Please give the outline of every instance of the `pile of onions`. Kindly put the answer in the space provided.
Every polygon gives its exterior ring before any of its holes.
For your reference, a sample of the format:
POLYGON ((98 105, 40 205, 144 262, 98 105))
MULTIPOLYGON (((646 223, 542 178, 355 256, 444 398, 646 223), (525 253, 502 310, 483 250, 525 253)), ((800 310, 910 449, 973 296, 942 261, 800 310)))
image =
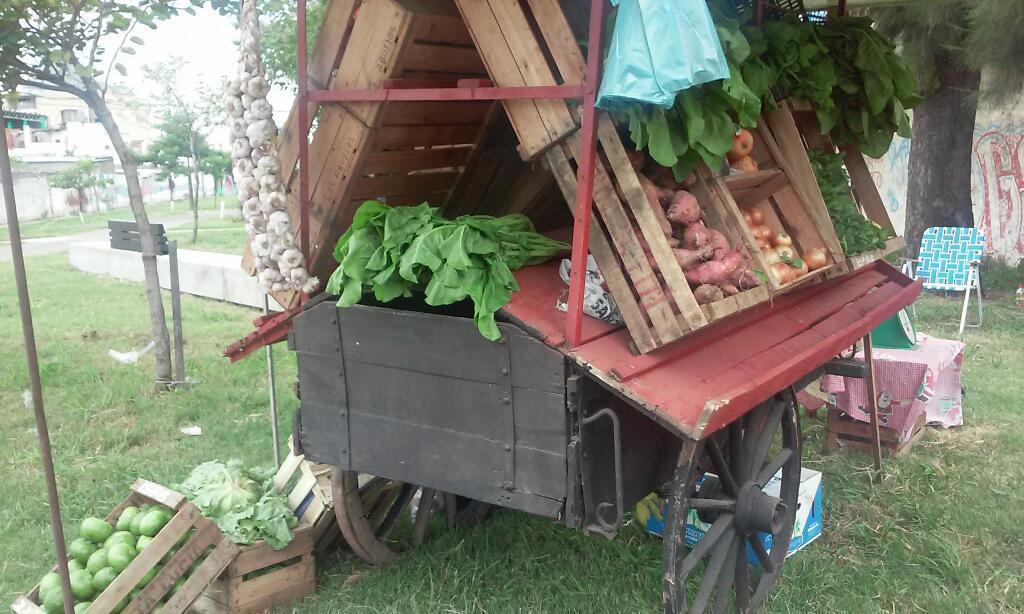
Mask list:
POLYGON ((743 217, 772 270, 773 275, 780 285, 785 285, 813 271, 827 266, 828 258, 824 249, 819 247, 807 249, 803 254, 799 254, 791 236, 785 233, 776 233, 765 221, 763 212, 755 206, 743 211, 743 217))
POLYGON ((304 257, 296 243, 287 209, 286 189, 281 180, 281 168, 276 149, 277 128, 272 116, 273 110, 267 98, 270 88, 259 56, 260 40, 256 0, 243 0, 241 16, 241 54, 238 76, 225 83, 225 104, 230 123, 232 143, 232 169, 260 284, 268 291, 300 290, 309 294, 318 286, 318 279, 309 275, 304 257))

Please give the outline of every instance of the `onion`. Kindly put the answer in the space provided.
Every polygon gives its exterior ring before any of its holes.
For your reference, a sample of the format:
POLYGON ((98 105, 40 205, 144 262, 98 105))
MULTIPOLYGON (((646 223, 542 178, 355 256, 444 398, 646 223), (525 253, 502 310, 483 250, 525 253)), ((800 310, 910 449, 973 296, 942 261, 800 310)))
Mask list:
POLYGON ((746 211, 744 211, 742 215, 743 215, 744 222, 748 225, 747 226, 752 228, 754 226, 752 222, 752 217, 750 213, 746 211))
POLYGON ((771 269, 777 281, 780 285, 784 285, 793 281, 796 271, 788 265, 782 262, 776 262, 771 265, 771 269))
POLYGON ((818 247, 806 250, 803 255, 803 259, 806 263, 809 269, 813 271, 827 266, 827 256, 823 248, 818 247))
POLYGON ((762 211, 756 207, 752 207, 750 211, 751 218, 755 226, 758 226, 764 223, 764 215, 762 211))
POLYGON ((795 259, 798 257, 795 250, 792 246, 785 245, 781 245, 774 248, 775 253, 781 258, 791 259, 795 259))
POLYGON ((781 246, 792 246, 793 242, 791 236, 786 233, 779 233, 773 238, 773 243, 776 247, 781 246))

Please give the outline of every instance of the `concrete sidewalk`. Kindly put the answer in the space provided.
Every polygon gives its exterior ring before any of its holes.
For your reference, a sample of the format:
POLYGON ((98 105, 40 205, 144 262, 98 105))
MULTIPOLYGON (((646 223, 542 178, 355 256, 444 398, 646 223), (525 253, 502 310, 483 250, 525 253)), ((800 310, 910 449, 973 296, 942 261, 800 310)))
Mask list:
MULTIPOLYGON (((247 275, 240 267, 240 257, 236 255, 178 249, 180 289, 183 293, 263 309, 263 292, 255 278, 247 275)), ((143 282, 144 275, 140 253, 111 249, 107 240, 71 243, 69 247, 69 261, 72 266, 84 272, 112 277, 126 281, 143 282)), ((161 287, 169 289, 170 282, 168 257, 162 256, 157 259, 161 287)), ((277 303, 271 298, 271 309, 279 310, 277 303)))

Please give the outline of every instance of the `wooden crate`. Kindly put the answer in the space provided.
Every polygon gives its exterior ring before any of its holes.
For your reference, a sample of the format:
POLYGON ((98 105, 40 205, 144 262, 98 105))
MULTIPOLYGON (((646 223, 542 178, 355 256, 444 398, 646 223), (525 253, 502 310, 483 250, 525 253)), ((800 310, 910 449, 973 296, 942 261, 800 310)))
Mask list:
MULTIPOLYGON (((497 106, 491 101, 464 102, 377 102, 310 104, 309 120, 319 117, 309 146, 310 246, 309 271, 324 283, 334 270, 333 247, 361 203, 370 198, 380 198, 391 204, 445 203, 471 160, 497 106)), ((365 0, 356 12, 354 0, 332 0, 328 5, 309 69, 311 85, 330 90, 453 86, 460 80, 486 78, 486 70, 453 3, 416 0, 365 0)), ((293 108, 281 135, 278 148, 282 169, 282 181, 288 188, 288 209, 296 236, 300 233, 300 211, 298 199, 298 135, 311 127, 299 125, 297 108, 293 108)), ((297 292, 274 293, 275 299, 286 307, 298 305, 297 292)), ((251 274, 255 273, 251 254, 247 252, 241 266, 251 274)))
MULTIPOLYGON (((849 270, 860 268, 905 248, 905 239, 896 233, 887 208, 879 193, 862 154, 854 148, 846 148, 841 151, 851 184, 851 193, 865 218, 892 232, 894 237, 886 241, 886 247, 845 258, 849 270)), ((780 107, 784 107, 791 112, 804 146, 808 149, 836 153, 838 149, 827 135, 822 134, 815 114, 810 103, 788 99, 780 102, 780 107)))
MULTIPOLYGON (((139 582, 192 528, 196 530, 192 536, 122 611, 129 614, 139 614, 153 611, 178 580, 187 576, 186 582, 160 608, 164 614, 183 613, 238 554, 239 548, 223 535, 214 522, 203 517, 195 506, 179 493, 140 478, 132 486, 130 495, 105 517, 113 525, 124 509, 130 505, 159 504, 176 511, 175 515, 155 537, 148 547, 133 560, 101 594, 94 599, 89 611, 96 614, 107 614, 113 611, 139 582), (203 562, 189 575, 189 569, 197 560, 205 558, 203 562)), ((26 595, 18 598, 11 608, 18 614, 42 614, 43 610, 38 604, 38 584, 26 595)))
MULTIPOLYGON (((872 448, 873 429, 870 423, 852 419, 835 406, 828 406, 826 429, 826 437, 823 444, 823 453, 832 453, 843 447, 850 447, 869 450, 872 448)), ((923 411, 913 425, 910 436, 904 441, 900 441, 898 431, 879 425, 879 435, 882 452, 896 456, 910 449, 916 441, 924 435, 926 418, 923 411)))
POLYGON ((738 217, 741 236, 759 269, 768 271, 769 266, 749 227, 742 220, 743 212, 756 209, 761 212, 767 225, 776 233, 786 233, 791 237, 798 253, 814 248, 825 249, 827 265, 785 284, 780 284, 774 275, 768 275, 768 284, 772 294, 776 295, 845 271, 845 258, 820 191, 798 130, 788 107, 782 106, 762 117, 753 133, 755 146, 752 154, 760 169, 755 172, 718 176, 705 167, 698 170, 698 184, 707 184, 713 198, 720 199, 727 214, 738 217))
POLYGON ((241 547, 222 575, 204 590, 191 609, 195 614, 237 614, 263 611, 307 596, 315 590, 315 554, 338 542, 339 535, 332 505, 329 466, 307 462, 302 455, 296 455, 289 439, 290 452, 274 477, 274 488, 287 493, 289 505, 299 518, 292 542, 282 550, 273 550, 263 541, 241 547))

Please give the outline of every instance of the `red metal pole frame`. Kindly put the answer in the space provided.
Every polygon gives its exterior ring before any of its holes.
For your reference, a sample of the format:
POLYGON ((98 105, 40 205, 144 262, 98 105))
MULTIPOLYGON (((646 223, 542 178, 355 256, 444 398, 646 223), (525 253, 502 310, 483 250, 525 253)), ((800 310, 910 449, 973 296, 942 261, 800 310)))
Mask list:
POLYGON ((596 96, 601 77, 604 18, 606 0, 592 0, 589 28, 586 75, 584 85, 580 150, 571 258, 572 265, 570 278, 566 327, 566 338, 570 347, 579 345, 582 333, 583 302, 592 213, 594 170, 596 162, 596 96))
MULTIPOLYGON (((303 254, 307 269, 311 273, 312 264, 309 240, 309 220, 308 167, 309 149, 308 128, 309 124, 308 113, 307 25, 306 20, 306 0, 297 0, 297 86, 299 138, 298 165, 299 198, 300 212, 300 249, 303 254)), ((300 293, 300 302, 304 303, 309 297, 304 293, 300 293)))

